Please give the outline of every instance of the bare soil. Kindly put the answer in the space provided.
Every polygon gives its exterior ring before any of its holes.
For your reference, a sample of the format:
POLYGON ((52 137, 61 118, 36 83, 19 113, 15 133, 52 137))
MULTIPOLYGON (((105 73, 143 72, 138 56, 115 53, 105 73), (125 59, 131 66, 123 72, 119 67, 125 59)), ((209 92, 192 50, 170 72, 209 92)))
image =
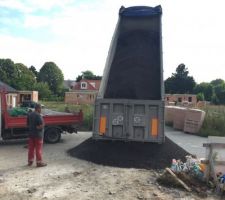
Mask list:
MULTIPOLYGON (((202 199, 194 193, 188 193, 182 190, 164 187, 155 182, 165 165, 170 165, 170 158, 181 158, 187 153, 168 140, 161 146, 155 144, 135 143, 113 142, 95 142, 90 139, 91 133, 85 132, 81 132, 77 134, 64 135, 60 143, 52 145, 48 144, 44 144, 44 158, 49 166, 43 168, 27 167, 27 149, 23 147, 27 144, 25 140, 17 141, 0 142, 0 199, 5 200, 23 200, 62 199, 69 200, 74 199, 95 200, 107 199, 111 200, 122 199, 166 199, 202 199)), ((216 199, 218 198, 209 194, 208 199, 216 199)))

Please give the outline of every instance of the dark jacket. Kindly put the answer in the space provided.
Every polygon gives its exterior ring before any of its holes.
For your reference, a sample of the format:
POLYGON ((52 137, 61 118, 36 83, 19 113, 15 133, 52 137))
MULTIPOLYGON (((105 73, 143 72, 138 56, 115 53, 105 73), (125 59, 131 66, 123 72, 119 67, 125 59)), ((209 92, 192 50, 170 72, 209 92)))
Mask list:
POLYGON ((34 112, 29 113, 27 117, 27 123, 29 130, 29 137, 36 138, 43 138, 44 136, 44 128, 40 129, 37 128, 37 126, 39 126, 43 124, 44 124, 43 118, 42 117, 39 113, 34 111, 34 112))

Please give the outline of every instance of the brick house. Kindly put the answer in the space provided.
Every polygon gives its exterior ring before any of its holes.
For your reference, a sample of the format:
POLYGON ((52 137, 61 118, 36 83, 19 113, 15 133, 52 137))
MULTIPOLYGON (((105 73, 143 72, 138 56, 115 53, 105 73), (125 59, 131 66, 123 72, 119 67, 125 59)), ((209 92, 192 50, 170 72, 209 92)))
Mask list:
POLYGON ((38 102, 38 91, 18 91, 17 100, 17 104, 21 104, 22 102, 28 100, 36 102, 38 102))
POLYGON ((101 81, 102 80, 94 80, 82 79, 73 86, 72 91, 68 92, 65 93, 65 103, 78 104, 94 104, 96 96, 97 96, 101 81))
POLYGON ((169 102, 175 102, 176 105, 179 105, 188 104, 192 106, 196 106, 197 102, 197 98, 196 95, 192 94, 166 94, 165 97, 165 104, 167 105, 171 103, 169 102))
POLYGON ((0 82, 0 91, 5 91, 7 93, 6 96, 6 102, 8 107, 15 107, 22 103, 22 101, 27 100, 31 100, 37 102, 38 100, 38 91, 19 91, 13 88, 5 83, 1 81, 0 82))
POLYGON ((0 82, 0 91, 5 91, 7 93, 6 98, 6 102, 8 107, 15 107, 17 103, 17 90, 13 88, 7 84, 1 81, 0 82))

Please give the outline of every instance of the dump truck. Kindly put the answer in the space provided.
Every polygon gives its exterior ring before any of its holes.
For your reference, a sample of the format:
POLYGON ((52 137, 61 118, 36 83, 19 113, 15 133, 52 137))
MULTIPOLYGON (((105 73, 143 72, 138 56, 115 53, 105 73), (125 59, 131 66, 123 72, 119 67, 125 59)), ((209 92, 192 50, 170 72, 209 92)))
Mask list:
MULTIPOLYGON (((44 141, 48 143, 55 143, 59 142, 61 138, 61 134, 66 132, 68 133, 72 133, 77 132, 77 131, 83 120, 83 114, 81 110, 79 112, 75 113, 61 113, 57 112, 49 114, 49 115, 45 113, 43 116, 44 124, 45 124, 44 131, 44 141)), ((1 125, 0 126, 1 127, 0 131, 0 135, 3 140, 18 139, 24 138, 28 137, 27 116, 27 115, 10 116, 8 108, 6 101, 6 95, 7 93, 1 90, 0 95, 0 106, 1 104, 0 115, 1 119, 0 120, 1 125)))
POLYGON ((122 6, 119 11, 119 17, 111 43, 109 50, 99 91, 95 102, 93 128, 93 138, 96 140, 111 140, 134 141, 148 142, 163 143, 165 139, 164 132, 164 88, 163 73, 162 50, 162 39, 161 22, 162 10, 161 6, 152 7, 140 6, 130 7, 126 8, 122 6))

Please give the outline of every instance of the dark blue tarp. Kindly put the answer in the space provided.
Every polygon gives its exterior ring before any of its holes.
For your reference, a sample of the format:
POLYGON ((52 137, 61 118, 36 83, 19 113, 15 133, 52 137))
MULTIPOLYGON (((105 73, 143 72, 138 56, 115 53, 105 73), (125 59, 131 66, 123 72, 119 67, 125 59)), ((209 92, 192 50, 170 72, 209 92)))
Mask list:
POLYGON ((119 14, 122 16, 137 16, 135 17, 142 16, 146 16, 161 15, 162 13, 162 9, 160 5, 155 7, 140 6, 130 7, 126 8, 122 6, 119 11, 119 14))

